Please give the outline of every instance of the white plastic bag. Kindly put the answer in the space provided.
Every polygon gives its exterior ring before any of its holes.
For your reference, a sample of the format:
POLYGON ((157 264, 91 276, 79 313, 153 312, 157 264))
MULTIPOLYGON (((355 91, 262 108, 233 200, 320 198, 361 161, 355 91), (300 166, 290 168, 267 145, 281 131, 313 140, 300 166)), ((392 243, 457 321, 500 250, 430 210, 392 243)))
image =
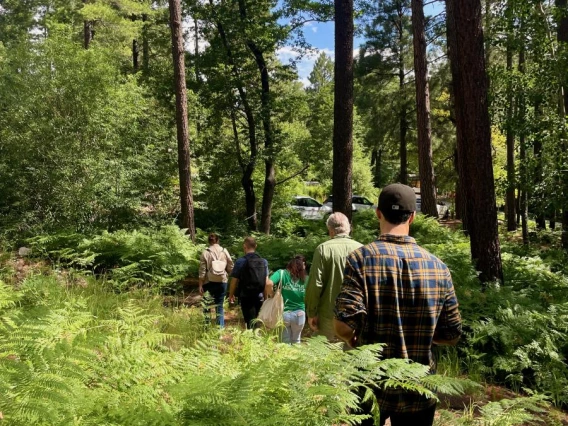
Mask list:
MULTIPOLYGON (((281 277, 280 281, 275 293, 272 298, 265 300, 259 312, 258 319, 263 322, 266 328, 270 329, 275 328, 280 321, 282 321, 284 306, 283 298, 281 292, 281 277)), ((280 273, 283 274, 283 271, 280 273)))

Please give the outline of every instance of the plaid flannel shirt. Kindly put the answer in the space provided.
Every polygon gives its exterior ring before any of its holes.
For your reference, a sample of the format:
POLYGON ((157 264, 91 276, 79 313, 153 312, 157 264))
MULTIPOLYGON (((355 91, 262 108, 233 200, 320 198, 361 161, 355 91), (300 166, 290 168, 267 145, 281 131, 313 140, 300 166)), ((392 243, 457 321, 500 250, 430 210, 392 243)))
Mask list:
MULTIPOLYGON (((429 366, 435 373, 435 362, 431 349, 434 339, 453 340, 461 335, 461 320, 450 272, 444 263, 424 249, 418 246, 412 237, 386 234, 380 236, 378 240, 351 253, 347 260, 341 291, 336 300, 335 317, 355 330, 361 344, 384 343, 383 357, 408 359, 429 366)), ((424 410, 432 405, 434 401, 400 389, 378 389, 376 393, 381 410, 397 412, 411 412, 424 410)))

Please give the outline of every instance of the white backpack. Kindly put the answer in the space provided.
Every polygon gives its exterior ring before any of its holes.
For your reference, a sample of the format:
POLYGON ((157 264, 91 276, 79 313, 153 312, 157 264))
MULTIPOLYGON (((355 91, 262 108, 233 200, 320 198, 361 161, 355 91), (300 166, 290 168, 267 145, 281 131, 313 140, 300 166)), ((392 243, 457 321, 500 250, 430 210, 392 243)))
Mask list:
MULTIPOLYGON (((226 260, 221 260, 218 258, 216 253, 208 248, 207 251, 209 251, 213 257, 213 259, 208 266, 207 277, 209 282, 223 282, 224 277, 227 264, 226 260)), ((224 254, 225 250, 223 247, 221 253, 224 254)))

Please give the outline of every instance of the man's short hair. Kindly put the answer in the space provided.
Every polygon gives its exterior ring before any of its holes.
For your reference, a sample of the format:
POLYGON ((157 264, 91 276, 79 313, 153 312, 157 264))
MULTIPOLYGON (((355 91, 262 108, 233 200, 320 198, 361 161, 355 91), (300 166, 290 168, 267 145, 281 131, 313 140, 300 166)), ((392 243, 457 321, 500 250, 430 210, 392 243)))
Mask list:
POLYGON ((326 222, 328 229, 333 230, 335 235, 340 235, 342 234, 349 235, 351 228, 348 218, 341 212, 337 212, 330 215, 326 222))
POLYGON ((393 225, 397 225, 402 224, 408 222, 411 216, 415 212, 401 211, 388 211, 390 210, 382 211, 381 212, 386 221, 393 225))
POLYGON ((247 248, 251 249, 256 250, 257 246, 257 242, 256 242, 255 238, 249 236, 244 239, 244 244, 247 248))
POLYGON ((218 235, 214 233, 210 233, 208 237, 208 240, 209 244, 215 244, 219 242, 219 237, 218 235))

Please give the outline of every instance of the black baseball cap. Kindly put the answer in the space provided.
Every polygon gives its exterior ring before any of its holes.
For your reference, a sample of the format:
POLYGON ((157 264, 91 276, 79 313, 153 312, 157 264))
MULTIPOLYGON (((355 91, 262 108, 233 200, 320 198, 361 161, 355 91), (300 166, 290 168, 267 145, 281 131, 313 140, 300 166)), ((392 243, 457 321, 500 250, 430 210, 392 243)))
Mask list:
POLYGON ((397 211, 400 212, 416 212, 416 196, 414 190, 409 186, 398 183, 386 186, 380 193, 378 201, 378 209, 383 212, 397 211))

